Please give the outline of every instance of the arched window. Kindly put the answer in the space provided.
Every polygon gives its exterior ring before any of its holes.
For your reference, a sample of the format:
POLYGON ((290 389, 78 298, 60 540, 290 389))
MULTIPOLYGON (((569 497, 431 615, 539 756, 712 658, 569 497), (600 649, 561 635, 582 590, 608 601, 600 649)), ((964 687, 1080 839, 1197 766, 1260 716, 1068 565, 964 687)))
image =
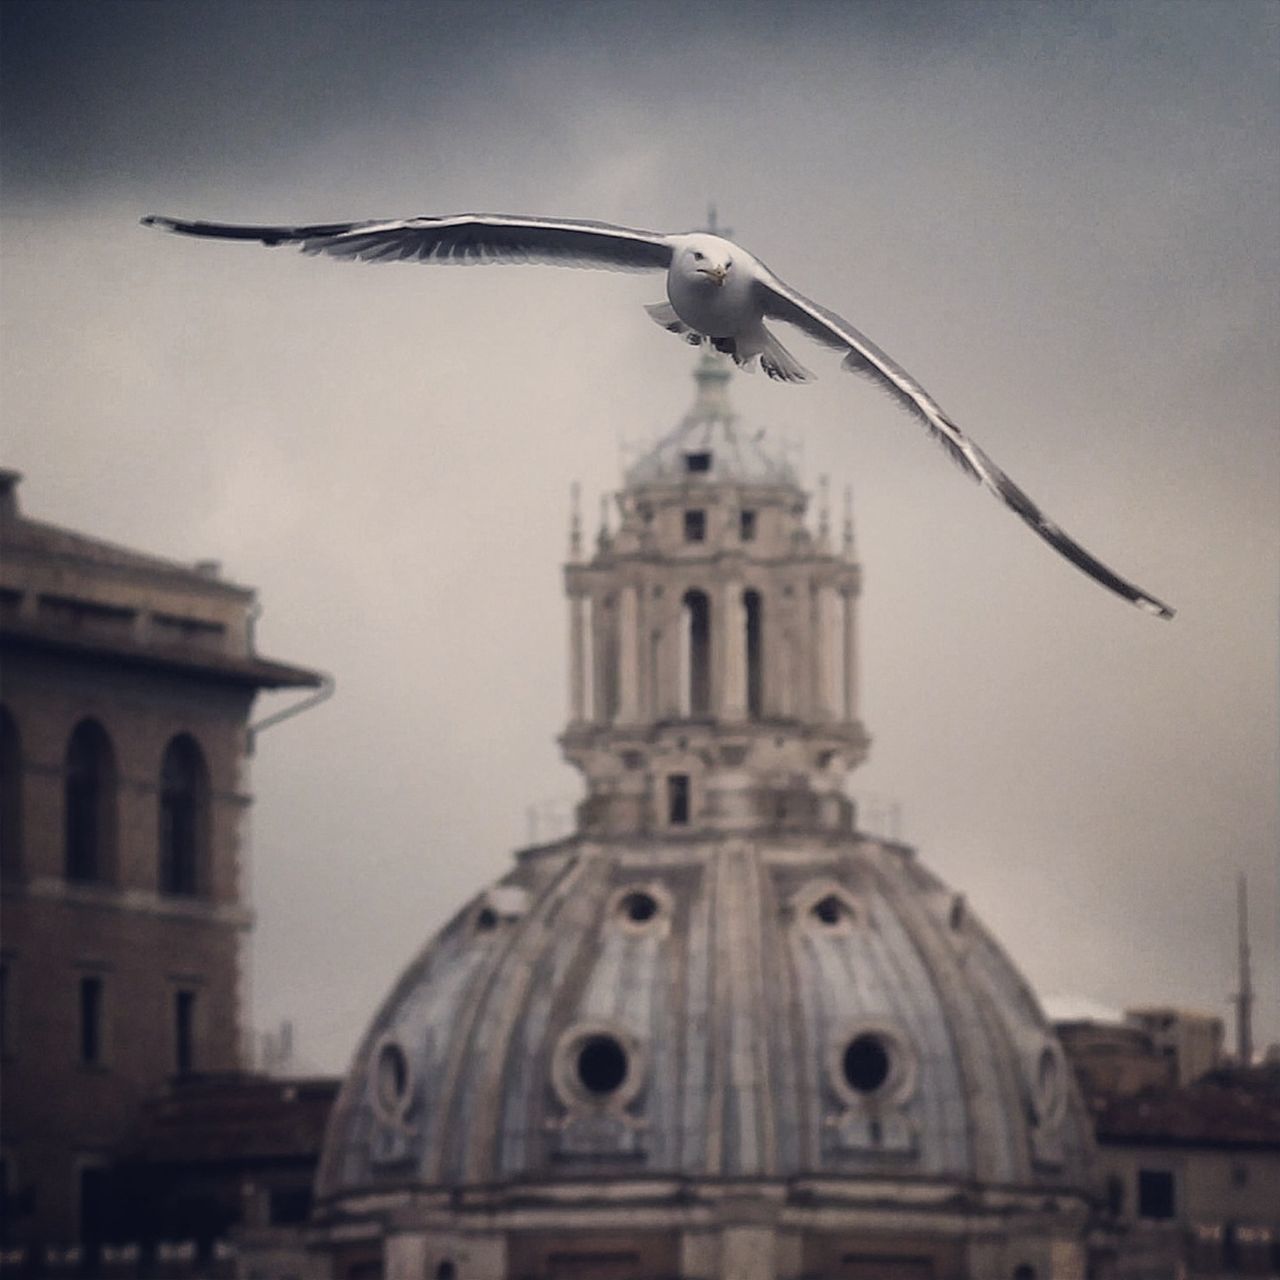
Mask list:
POLYGON ((201 870, 202 854, 206 839, 208 782, 203 757, 197 744, 189 735, 183 734, 172 739, 166 748, 161 769, 159 824, 160 889, 164 894, 195 895, 203 890, 201 870))
POLYGON ((22 762, 21 743, 16 724, 6 708, 0 706, 0 872, 7 876, 20 874, 22 866, 22 762))
POLYGON ((116 769, 114 755, 107 733, 95 720, 84 720, 73 730, 66 753, 64 772, 64 832, 65 874, 69 880, 84 882, 106 881, 111 878, 114 850, 116 814, 116 769))
POLYGON ((683 596, 681 629, 682 649, 682 709, 685 715, 704 716, 710 713, 710 630, 710 603, 707 594, 701 590, 691 589, 683 596))
POLYGON ((746 688, 748 718, 759 719, 763 713, 763 631, 762 598, 756 590, 746 590, 743 595, 745 624, 746 688))

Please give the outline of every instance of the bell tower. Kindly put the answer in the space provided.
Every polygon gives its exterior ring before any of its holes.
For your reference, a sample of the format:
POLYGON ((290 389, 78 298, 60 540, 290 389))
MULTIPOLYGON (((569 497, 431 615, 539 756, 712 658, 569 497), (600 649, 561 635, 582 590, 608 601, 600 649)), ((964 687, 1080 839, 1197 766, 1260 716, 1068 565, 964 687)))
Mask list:
POLYGON ((570 709, 561 746, 588 783, 578 822, 584 834, 617 835, 795 830, 845 832, 853 826, 852 804, 842 791, 844 776, 865 758, 869 741, 858 717, 856 608, 860 585, 848 505, 840 548, 833 548, 824 486, 816 534, 805 522, 808 499, 786 457, 740 427, 727 396, 731 370, 725 358, 704 351, 695 370, 695 402, 677 427, 629 467, 616 501, 620 524, 611 532, 604 512, 595 552, 586 560, 576 513, 565 580, 569 603, 570 709))

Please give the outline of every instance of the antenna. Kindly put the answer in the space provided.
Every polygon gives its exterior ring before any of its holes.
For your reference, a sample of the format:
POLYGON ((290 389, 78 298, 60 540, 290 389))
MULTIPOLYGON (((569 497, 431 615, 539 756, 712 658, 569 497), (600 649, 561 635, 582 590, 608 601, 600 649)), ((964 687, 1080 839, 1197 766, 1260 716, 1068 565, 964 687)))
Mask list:
POLYGON ((1236 1011, 1237 1055, 1240 1066, 1248 1066, 1252 1061, 1252 1009, 1254 998, 1251 980, 1247 914, 1247 879, 1241 872, 1237 882, 1238 916, 1238 939, 1239 989, 1235 997, 1236 1011))
POLYGON ((581 487, 579 481, 574 481, 571 486, 570 557, 574 562, 581 558, 581 487))
POLYGON ((602 550, 608 549, 610 534, 608 516, 609 498, 608 494, 600 494, 600 525, 597 537, 597 545, 602 550))

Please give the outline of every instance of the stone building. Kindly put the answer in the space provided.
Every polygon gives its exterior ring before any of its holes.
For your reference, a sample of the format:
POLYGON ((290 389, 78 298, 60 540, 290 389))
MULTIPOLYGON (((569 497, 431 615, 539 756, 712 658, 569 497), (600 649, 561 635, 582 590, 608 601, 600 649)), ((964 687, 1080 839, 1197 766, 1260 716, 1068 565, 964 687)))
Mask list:
POLYGON ((186 565, 130 551, 26 517, 18 509, 16 472, 0 472, 0 789, 3 933, 0 960, 0 1030, 3 1034, 4 1113, 0 1149, 6 1240, 35 1260, 44 1248, 93 1241, 109 1230, 108 1169, 143 1100, 173 1077, 240 1067, 244 1000, 241 943, 251 918, 245 899, 248 718, 259 690, 314 688, 321 676, 258 657, 253 645, 254 593, 219 578, 216 564, 186 565))
POLYGON ((806 496, 788 462, 740 429, 727 398, 728 370, 709 355, 696 368, 697 401, 679 426, 626 472, 618 526, 584 559, 576 532, 568 565, 570 717, 560 744, 586 780, 576 831, 564 840, 520 850, 510 873, 464 906, 408 967, 369 1026, 331 1116, 317 1181, 312 1237, 319 1275, 427 1280, 675 1280, 927 1280, 1076 1280, 1090 1264, 1095 1151, 1089 1122, 1059 1044, 1029 987, 970 909, 905 846, 860 833, 843 782, 869 749, 858 706, 857 605, 862 582, 849 526, 833 546, 825 510, 811 530, 806 496))
POLYGON ((1256 1065, 1221 1062, 1222 1022, 1216 1016, 1168 1007, 1127 1010, 1124 1021, 1076 1020, 1056 1026, 1093 1118, 1108 1220, 1114 1234, 1115 1260, 1109 1275, 1117 1280, 1167 1280, 1187 1274, 1208 1279, 1280 1275, 1280 1061, 1256 1065))
POLYGON ((1148 1006, 1126 1009, 1125 1014, 1126 1022, 1149 1033, 1156 1051, 1169 1066, 1172 1078, 1179 1085, 1189 1085, 1220 1065, 1223 1051, 1224 1029, 1223 1020, 1215 1014, 1167 1006, 1148 1006))

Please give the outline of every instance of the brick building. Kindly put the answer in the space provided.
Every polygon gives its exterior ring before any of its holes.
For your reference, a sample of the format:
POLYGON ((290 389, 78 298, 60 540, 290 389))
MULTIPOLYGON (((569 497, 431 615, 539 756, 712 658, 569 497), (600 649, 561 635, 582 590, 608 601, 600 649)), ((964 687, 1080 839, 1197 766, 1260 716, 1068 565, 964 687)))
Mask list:
POLYGON ((243 876, 250 710, 259 690, 318 688, 319 674, 259 658, 253 647, 254 592, 220 579, 216 564, 190 566, 130 551, 23 516, 17 501, 18 474, 0 471, 0 792, 3 905, 0 1002, 4 1079, 2 1158, 6 1246, 65 1245, 102 1234, 108 1169, 143 1100, 174 1077, 241 1067, 244 1003, 240 945, 251 920, 243 876))

